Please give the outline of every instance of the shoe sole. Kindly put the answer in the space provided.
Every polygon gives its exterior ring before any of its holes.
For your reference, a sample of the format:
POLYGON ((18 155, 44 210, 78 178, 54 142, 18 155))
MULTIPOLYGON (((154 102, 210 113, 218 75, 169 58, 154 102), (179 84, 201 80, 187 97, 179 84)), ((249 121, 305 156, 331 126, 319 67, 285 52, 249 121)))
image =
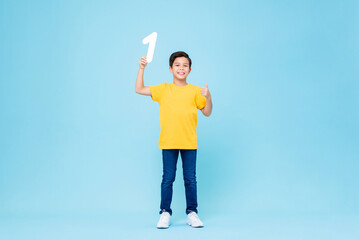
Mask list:
POLYGON ((190 225, 187 221, 187 225, 188 225, 194 228, 203 228, 204 226, 205 225, 199 226, 194 226, 190 225))
POLYGON ((157 225, 157 229, 166 229, 170 227, 171 225, 171 224, 167 227, 158 227, 157 225))

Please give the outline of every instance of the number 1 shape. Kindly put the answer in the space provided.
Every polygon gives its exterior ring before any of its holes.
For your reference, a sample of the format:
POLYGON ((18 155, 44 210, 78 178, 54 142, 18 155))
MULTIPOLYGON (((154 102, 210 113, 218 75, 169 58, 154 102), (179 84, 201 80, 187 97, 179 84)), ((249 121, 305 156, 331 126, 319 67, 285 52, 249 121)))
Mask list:
POLYGON ((148 63, 152 62, 154 52, 155 48, 155 46, 157 38, 157 32, 153 32, 142 40, 143 44, 145 44, 149 43, 149 45, 147 55, 147 61, 148 63))

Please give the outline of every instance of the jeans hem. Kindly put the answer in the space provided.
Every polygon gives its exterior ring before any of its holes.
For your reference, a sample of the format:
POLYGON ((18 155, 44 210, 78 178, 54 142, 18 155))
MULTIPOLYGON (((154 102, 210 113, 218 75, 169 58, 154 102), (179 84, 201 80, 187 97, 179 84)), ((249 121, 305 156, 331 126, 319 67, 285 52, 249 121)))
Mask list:
POLYGON ((186 213, 187 215, 191 213, 192 212, 196 212, 194 213, 198 214, 198 211, 196 210, 186 210, 186 213))

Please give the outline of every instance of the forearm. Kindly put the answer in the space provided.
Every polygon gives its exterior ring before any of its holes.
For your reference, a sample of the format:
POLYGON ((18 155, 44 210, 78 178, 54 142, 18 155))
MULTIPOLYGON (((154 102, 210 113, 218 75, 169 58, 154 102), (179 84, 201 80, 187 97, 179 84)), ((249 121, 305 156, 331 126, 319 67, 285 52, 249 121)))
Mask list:
POLYGON ((144 87, 143 74, 144 76, 144 70, 143 68, 139 68, 139 69, 136 81, 135 87, 136 93, 139 90, 143 89, 144 87))
POLYGON ((207 98, 206 102, 206 106, 202 109, 202 113, 206 116, 209 117, 211 115, 212 109, 212 103, 211 96, 207 98))

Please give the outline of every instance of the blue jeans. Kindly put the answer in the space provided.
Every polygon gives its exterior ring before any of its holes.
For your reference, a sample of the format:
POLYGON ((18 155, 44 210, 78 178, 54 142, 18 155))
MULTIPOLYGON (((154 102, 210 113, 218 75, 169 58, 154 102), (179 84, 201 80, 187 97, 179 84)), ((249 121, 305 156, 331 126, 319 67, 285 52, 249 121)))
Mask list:
POLYGON ((197 193, 196 170, 196 161, 197 149, 162 149, 163 163, 163 173, 161 187, 161 196, 160 213, 167 211, 172 215, 172 211, 170 207, 172 199, 173 187, 173 183, 175 180, 176 172, 176 168, 178 157, 179 151, 181 154, 182 163, 184 182, 185 187, 186 203, 187 205, 186 210, 186 214, 188 214, 192 211, 198 213, 197 208, 197 193))

